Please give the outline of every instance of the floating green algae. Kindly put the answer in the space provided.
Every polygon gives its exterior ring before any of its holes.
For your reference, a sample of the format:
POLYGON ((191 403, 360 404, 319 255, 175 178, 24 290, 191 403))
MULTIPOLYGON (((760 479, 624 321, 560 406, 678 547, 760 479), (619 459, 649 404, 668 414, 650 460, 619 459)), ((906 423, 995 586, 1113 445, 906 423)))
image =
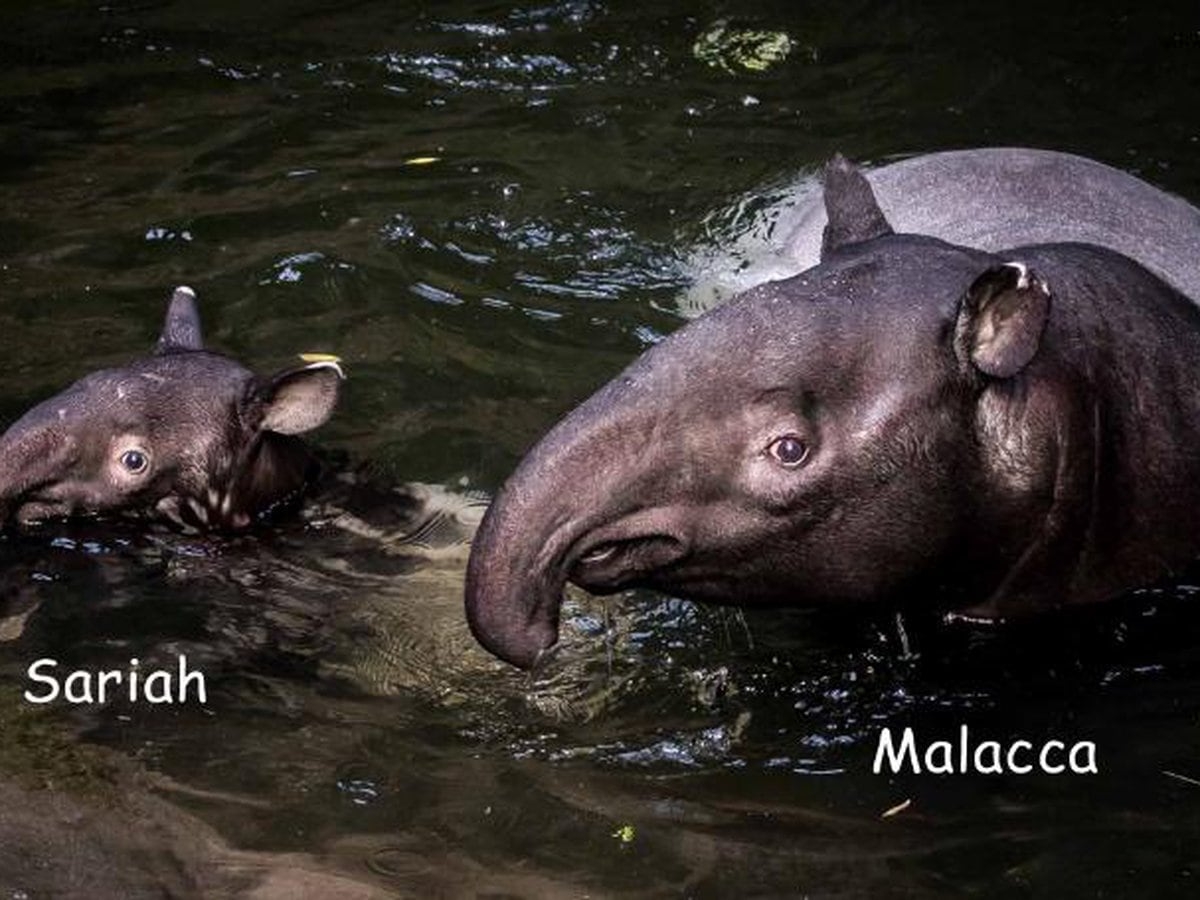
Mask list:
POLYGON ((731 73, 742 71, 761 72, 785 60, 794 47, 794 43, 786 32, 732 27, 726 19, 719 19, 693 43, 693 53, 696 58, 712 66, 731 73))
POLYGON ((50 711, 32 706, 24 701, 15 686, 0 683, 0 768, 8 778, 25 788, 63 790, 78 796, 107 797, 114 793, 114 786, 118 779, 118 768, 110 755, 101 749, 78 742, 50 711))

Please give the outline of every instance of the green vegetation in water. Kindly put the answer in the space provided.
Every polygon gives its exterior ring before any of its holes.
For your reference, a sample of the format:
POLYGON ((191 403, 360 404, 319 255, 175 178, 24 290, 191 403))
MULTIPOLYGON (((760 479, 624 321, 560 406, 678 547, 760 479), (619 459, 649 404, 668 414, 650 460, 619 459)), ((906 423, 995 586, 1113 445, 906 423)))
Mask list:
POLYGON ((722 19, 717 21, 696 39, 693 45, 693 53, 695 57, 711 66, 733 73, 741 71, 761 72, 784 61, 793 49, 794 43, 786 32, 731 27, 727 20, 722 19))
POLYGON ((114 800, 120 795, 116 788, 121 779, 116 762, 102 749, 79 742, 48 710, 32 707, 21 698, 20 689, 12 685, 0 685, 0 769, 23 788, 54 790, 95 799, 114 800))

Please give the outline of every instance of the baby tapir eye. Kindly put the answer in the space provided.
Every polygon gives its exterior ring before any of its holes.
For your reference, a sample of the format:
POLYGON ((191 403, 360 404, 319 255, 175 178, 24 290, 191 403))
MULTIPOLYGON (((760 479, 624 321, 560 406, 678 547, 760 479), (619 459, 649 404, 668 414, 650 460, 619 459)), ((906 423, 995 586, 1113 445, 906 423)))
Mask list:
POLYGON ((809 447, 803 440, 794 435, 785 435, 774 440, 768 447, 768 453, 783 466, 790 468, 798 467, 806 460, 809 454, 809 447))
POLYGON ((133 474, 139 474, 145 471, 149 464, 149 457, 143 450, 134 448, 125 450, 119 457, 120 462, 124 469, 133 474))

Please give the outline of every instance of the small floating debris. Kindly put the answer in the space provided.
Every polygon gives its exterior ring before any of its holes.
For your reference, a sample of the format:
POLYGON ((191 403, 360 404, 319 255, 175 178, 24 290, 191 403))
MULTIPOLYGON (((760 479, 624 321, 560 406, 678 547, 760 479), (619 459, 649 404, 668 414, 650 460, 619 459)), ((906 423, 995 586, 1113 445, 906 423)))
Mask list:
POLYGON ((762 72, 784 61, 793 49, 794 43, 786 32, 732 27, 726 19, 719 19, 694 42, 692 50, 695 58, 712 66, 734 74, 740 71, 762 72))
POLYGON ((1181 781, 1188 784, 1200 787, 1200 780, 1168 770, 1163 770, 1162 774, 1174 779, 1181 781))
POLYGON ((419 156, 410 158, 404 161, 404 165, 413 166, 420 166, 429 165, 440 161, 442 157, 434 156, 419 156))
POLYGON ((623 824, 614 831, 611 836, 619 841, 623 845, 631 844, 636 838, 636 828, 631 824, 623 824))
POLYGON ((881 813, 880 818, 885 819, 891 818, 908 809, 913 804, 910 797, 900 803, 893 806, 881 813))

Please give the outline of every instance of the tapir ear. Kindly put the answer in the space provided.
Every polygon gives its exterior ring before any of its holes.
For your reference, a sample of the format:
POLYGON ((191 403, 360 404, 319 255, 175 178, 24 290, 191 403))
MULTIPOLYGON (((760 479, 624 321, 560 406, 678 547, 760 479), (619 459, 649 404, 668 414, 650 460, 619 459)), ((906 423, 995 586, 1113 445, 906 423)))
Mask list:
POLYGON ((892 234, 893 230, 880 209, 871 187, 862 172, 838 153, 827 164, 824 171, 824 198, 828 221, 823 232, 821 258, 825 259, 829 253, 845 246, 892 234))
POLYGON ((300 434, 316 428, 328 420, 334 411, 344 373, 336 359, 329 358, 284 371, 259 383, 253 399, 261 414, 259 429, 289 435, 300 434))
POLYGON ((1045 282, 1023 264, 1014 262, 993 267, 978 277, 968 290, 960 305, 955 334, 955 350, 960 360, 993 377, 1008 378, 1020 372, 1035 356, 1049 317, 1051 293, 1045 282))
POLYGON ((181 286, 176 288, 170 301, 164 325, 155 349, 156 354, 203 349, 203 344, 200 320, 196 304, 196 293, 189 287, 181 286))

